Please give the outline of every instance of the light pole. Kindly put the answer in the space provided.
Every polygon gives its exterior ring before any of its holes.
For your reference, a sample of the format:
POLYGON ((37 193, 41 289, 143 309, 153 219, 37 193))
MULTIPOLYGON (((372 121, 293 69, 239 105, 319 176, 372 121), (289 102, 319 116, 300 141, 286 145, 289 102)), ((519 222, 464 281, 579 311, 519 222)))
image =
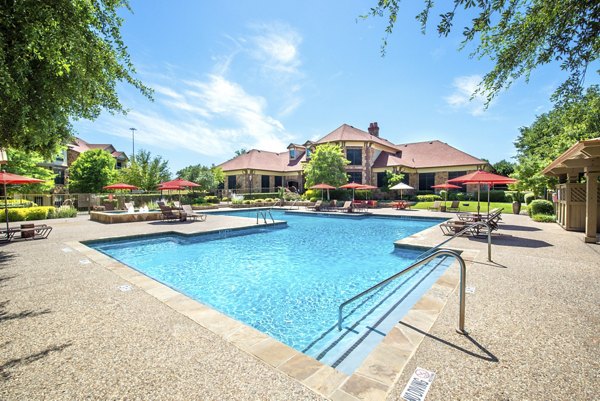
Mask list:
POLYGON ((130 129, 132 132, 132 158, 135 159, 135 131, 138 129, 134 128, 130 128, 130 129))

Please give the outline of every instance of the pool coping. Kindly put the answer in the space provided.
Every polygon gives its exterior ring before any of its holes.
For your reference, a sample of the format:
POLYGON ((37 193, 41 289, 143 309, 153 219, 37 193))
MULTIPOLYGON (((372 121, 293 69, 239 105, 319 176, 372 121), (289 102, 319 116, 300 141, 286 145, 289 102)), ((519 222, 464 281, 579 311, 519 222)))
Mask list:
MULTIPOLYGON (((241 350, 268 364, 276 370, 298 381, 316 393, 333 400, 382 400, 386 398, 414 353, 435 322, 459 283, 458 262, 454 261, 431 287, 371 352, 353 374, 349 376, 302 353, 245 324, 227 316, 157 281, 87 245, 94 242, 160 236, 171 234, 188 236, 217 233, 221 231, 243 230, 251 227, 239 227, 225 230, 213 230, 196 233, 184 233, 172 231, 155 234, 107 238, 80 242, 74 241, 65 243, 72 248, 161 302, 177 312, 187 317, 241 350)), ((395 246, 424 249, 415 240, 436 225, 414 235, 395 242, 395 246)), ((469 268, 479 251, 461 249, 462 256, 469 268)))

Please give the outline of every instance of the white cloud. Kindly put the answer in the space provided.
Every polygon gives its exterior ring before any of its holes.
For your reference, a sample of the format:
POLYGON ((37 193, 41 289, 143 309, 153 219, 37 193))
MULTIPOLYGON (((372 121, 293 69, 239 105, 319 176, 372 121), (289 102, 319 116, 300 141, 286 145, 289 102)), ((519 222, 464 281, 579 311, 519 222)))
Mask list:
POLYGON ((289 25, 277 23, 271 24, 264 24, 252 26, 257 33, 249 38, 250 43, 254 46, 250 52, 253 57, 262 63, 265 72, 269 74, 274 72, 285 75, 294 75, 299 74, 300 60, 300 56, 298 48, 302 40, 301 36, 289 25))
POLYGON ((449 106, 454 109, 459 110, 459 109, 466 110, 473 116, 482 116, 485 112, 485 103, 486 99, 484 95, 480 93, 475 94, 479 84, 483 78, 479 75, 472 75, 468 76, 464 76, 456 77, 453 82, 454 92, 448 96, 444 97, 444 99, 449 106))

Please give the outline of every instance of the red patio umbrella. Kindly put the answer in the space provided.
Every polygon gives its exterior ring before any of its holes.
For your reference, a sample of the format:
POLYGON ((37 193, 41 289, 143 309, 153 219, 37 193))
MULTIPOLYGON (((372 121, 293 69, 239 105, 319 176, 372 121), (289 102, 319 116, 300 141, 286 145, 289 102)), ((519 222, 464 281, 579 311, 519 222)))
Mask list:
POLYGON ((182 178, 177 178, 177 179, 165 182, 160 183, 160 186, 167 186, 188 187, 198 187, 201 185, 190 181, 181 179, 182 178))
MULTIPOLYGON (((452 189, 460 189, 461 187, 456 185, 450 184, 447 181, 446 183, 437 185, 431 186, 431 188, 442 189, 447 189, 445 190, 452 189)), ((446 191, 444 202, 444 206, 446 206, 447 197, 447 193, 446 191)))
POLYGON ((340 188, 348 189, 352 189, 353 193, 352 201, 353 200, 354 202, 355 189, 361 189, 362 186, 363 188, 363 184, 355 183, 356 182, 353 182, 340 186, 340 188))
POLYGON ((319 183, 321 184, 317 184, 310 187, 310 189, 321 189, 322 197, 322 201, 323 199, 323 189, 326 189, 328 194, 328 201, 329 199, 329 190, 332 189, 336 189, 336 187, 323 183, 319 183))
POLYGON ((7 184, 12 184, 16 185, 21 184, 25 184, 40 183, 45 181, 39 179, 17 175, 3 171, 0 174, 0 181, 3 185, 4 191, 5 215, 6 219, 6 238, 8 238, 9 224, 8 212, 7 201, 7 184))
POLYGON ((488 184, 488 213, 489 215, 490 193, 490 186, 493 186, 495 184, 513 184, 519 181, 518 180, 481 170, 448 180, 449 183, 459 183, 466 184, 470 183, 474 184, 478 184, 478 201, 477 212, 479 215, 480 207, 480 188, 481 184, 488 184))
POLYGON ((122 183, 118 183, 109 185, 103 187, 103 189, 120 190, 135 190, 139 189, 138 187, 133 185, 122 183))
MULTIPOLYGON (((361 185, 361 187, 356 189, 366 190, 370 190, 369 191, 377 189, 378 187, 376 186, 364 184, 365 185, 361 185)), ((370 195, 371 195, 370 191, 369 194, 370 195)), ((369 197, 370 199, 370 196, 369 197)))

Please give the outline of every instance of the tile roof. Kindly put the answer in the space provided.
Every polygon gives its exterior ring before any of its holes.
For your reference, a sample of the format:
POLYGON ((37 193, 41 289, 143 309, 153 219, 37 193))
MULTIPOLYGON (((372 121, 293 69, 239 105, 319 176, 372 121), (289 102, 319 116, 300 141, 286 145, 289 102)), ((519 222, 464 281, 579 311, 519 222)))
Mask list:
MULTIPOLYGON (((447 144, 438 140, 396 145, 397 148, 402 151, 402 157, 399 165, 416 168, 425 168, 449 166, 458 166, 480 164, 486 164, 486 162, 480 159, 474 157, 447 144)), ((394 163, 398 162, 397 158, 393 157, 390 161, 394 163)), ((387 166, 392 166, 397 164, 389 164, 387 166)))
POLYGON ((219 165, 223 171, 230 171, 247 169, 273 171, 278 172, 298 172, 302 171, 302 162, 306 160, 304 151, 295 160, 289 160, 289 152, 282 152, 278 153, 254 149, 246 153, 229 160, 219 165))
POLYGON ((341 141, 368 141, 380 144, 381 145, 392 148, 397 148, 397 146, 391 142, 383 138, 369 134, 369 133, 356 128, 347 124, 342 124, 342 125, 327 135, 315 142, 317 144, 341 141))
POLYGON ((116 150, 112 144, 91 144, 76 136, 74 142, 66 146, 76 152, 82 153, 88 150, 99 149, 105 150, 110 153, 116 158, 127 158, 126 153, 116 150))

